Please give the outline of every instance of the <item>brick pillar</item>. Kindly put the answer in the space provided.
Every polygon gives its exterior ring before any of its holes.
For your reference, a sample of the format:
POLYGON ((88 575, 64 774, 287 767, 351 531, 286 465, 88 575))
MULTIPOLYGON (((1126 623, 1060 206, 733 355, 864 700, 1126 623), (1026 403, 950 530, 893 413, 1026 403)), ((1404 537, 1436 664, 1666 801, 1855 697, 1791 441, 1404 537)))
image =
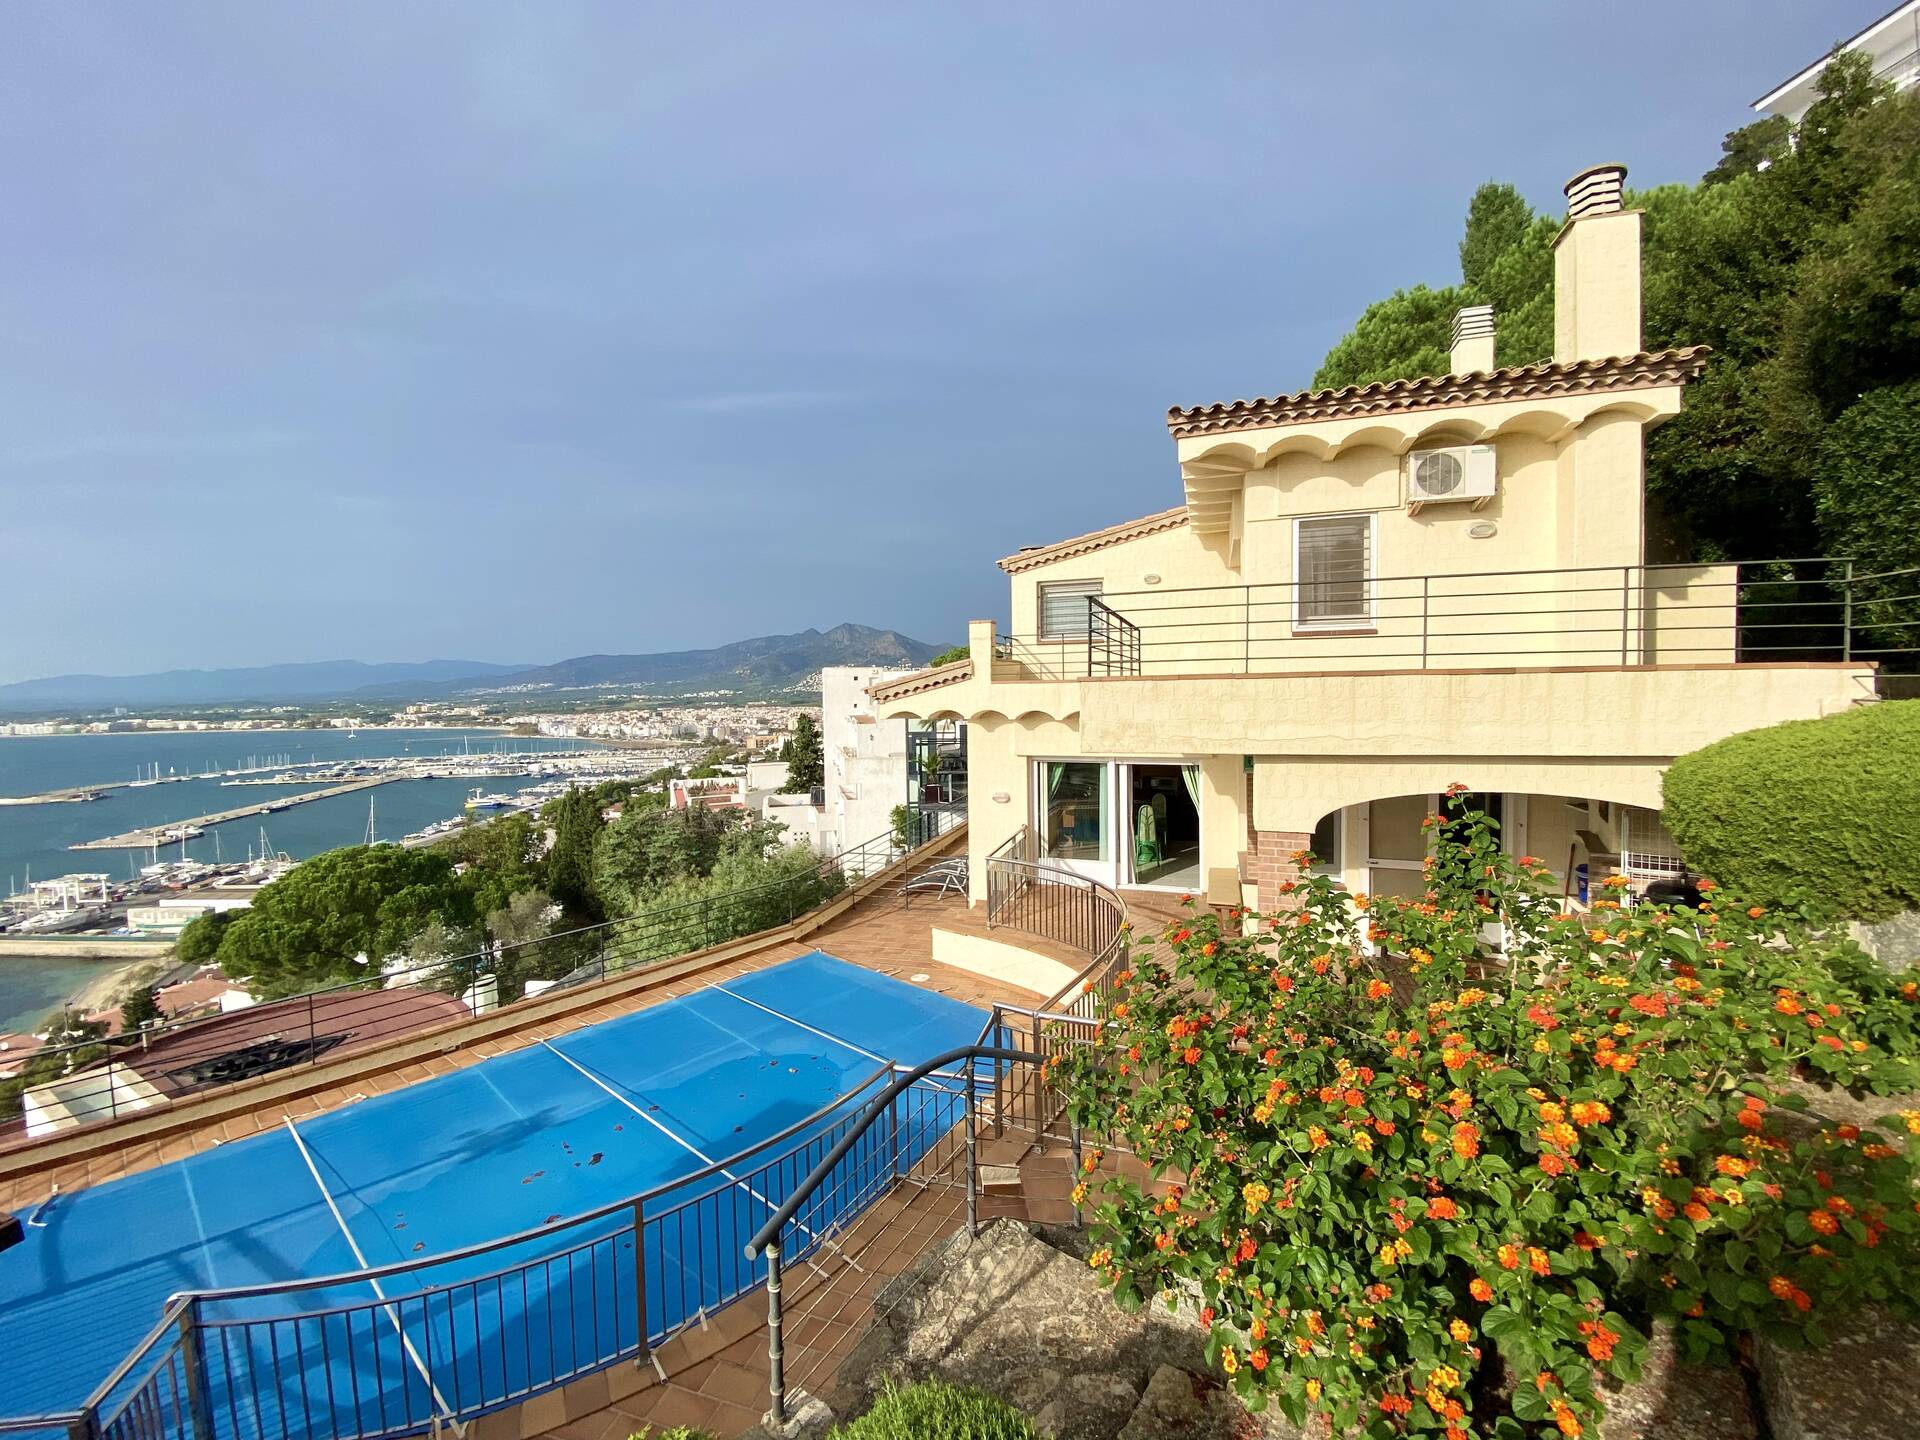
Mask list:
POLYGON ((1241 880, 1256 887, 1255 908, 1264 912, 1290 907, 1292 898, 1281 894, 1280 886, 1301 876, 1293 857, 1296 853, 1309 847, 1312 837, 1310 832, 1262 831, 1254 828, 1253 775, 1249 770, 1246 780, 1247 849, 1241 856, 1241 880))
POLYGON ((1292 897, 1281 893, 1281 885, 1300 878, 1301 872, 1292 857, 1310 846, 1312 835, 1308 832, 1254 830, 1250 832, 1250 846, 1243 858, 1242 870, 1245 880, 1256 887, 1255 907, 1263 912, 1291 907, 1292 897))

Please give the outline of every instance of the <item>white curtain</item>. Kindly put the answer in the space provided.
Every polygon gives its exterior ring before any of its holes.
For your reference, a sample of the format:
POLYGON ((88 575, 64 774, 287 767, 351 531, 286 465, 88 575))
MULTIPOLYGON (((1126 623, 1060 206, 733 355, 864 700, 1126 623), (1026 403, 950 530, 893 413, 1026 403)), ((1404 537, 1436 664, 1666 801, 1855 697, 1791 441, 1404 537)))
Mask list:
POLYGON ((1197 815, 1200 810, 1200 767, 1196 765, 1181 766, 1182 778, 1197 815))

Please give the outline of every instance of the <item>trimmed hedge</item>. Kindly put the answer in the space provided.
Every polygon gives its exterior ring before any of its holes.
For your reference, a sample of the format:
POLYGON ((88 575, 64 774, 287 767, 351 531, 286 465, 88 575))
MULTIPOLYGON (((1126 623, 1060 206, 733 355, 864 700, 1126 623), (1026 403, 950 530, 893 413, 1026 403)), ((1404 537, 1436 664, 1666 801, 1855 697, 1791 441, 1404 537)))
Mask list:
POLYGON ((1920 906, 1920 700, 1881 702, 1817 720, 1791 722, 1729 737, 1676 760, 1664 780, 1664 818, 1692 868, 1750 899, 1770 906, 1797 903, 1827 918, 1877 920, 1920 906))
POLYGON ((1038 1433, 1029 1419, 1016 1409, 983 1392, 934 1380, 900 1389, 889 1388, 867 1414, 833 1429, 828 1440, 1037 1440, 1038 1433))

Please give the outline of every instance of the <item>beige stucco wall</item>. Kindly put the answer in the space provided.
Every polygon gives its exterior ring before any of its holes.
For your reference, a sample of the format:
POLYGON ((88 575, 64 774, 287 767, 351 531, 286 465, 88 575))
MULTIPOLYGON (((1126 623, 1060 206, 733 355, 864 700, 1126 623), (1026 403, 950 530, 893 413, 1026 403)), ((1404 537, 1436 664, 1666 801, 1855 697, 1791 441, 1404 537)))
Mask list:
POLYGON ((1673 757, 1740 730, 1837 711, 1874 696, 1870 666, 1746 666, 1408 672, 1233 677, 1096 679, 1080 683, 1080 731, 1090 752, 1128 754, 1151 745, 1150 753, 1365 756, 1527 755, 1569 757, 1624 756, 1673 757))

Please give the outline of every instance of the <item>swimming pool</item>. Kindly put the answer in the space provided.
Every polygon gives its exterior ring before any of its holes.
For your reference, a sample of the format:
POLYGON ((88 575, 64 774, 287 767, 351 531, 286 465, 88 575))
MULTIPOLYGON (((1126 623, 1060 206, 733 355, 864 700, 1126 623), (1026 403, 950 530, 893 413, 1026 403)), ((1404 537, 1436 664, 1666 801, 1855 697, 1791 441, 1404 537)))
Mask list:
MULTIPOLYGON (((433 1417, 494 1408, 630 1353, 761 1283, 765 1270, 741 1254, 745 1241, 894 1071, 979 1039, 986 1012, 818 952, 211 1151, 58 1198, 32 1218, 23 1243, 0 1255, 0 1415, 76 1408, 139 1345, 176 1292, 266 1287, 267 1294, 224 1294, 198 1303, 192 1367, 164 1340, 103 1399, 101 1421, 135 1398, 116 1434, 186 1434, 197 1402, 201 1432, 224 1436, 364 1436, 421 1430, 433 1417), (370 1270, 382 1275, 290 1290, 286 1284, 370 1270), (462 1252, 534 1231, 513 1245, 462 1252)), ((795 1220, 793 1240, 802 1253, 940 1141, 963 1113, 958 1082, 934 1076, 906 1095, 795 1220)))

